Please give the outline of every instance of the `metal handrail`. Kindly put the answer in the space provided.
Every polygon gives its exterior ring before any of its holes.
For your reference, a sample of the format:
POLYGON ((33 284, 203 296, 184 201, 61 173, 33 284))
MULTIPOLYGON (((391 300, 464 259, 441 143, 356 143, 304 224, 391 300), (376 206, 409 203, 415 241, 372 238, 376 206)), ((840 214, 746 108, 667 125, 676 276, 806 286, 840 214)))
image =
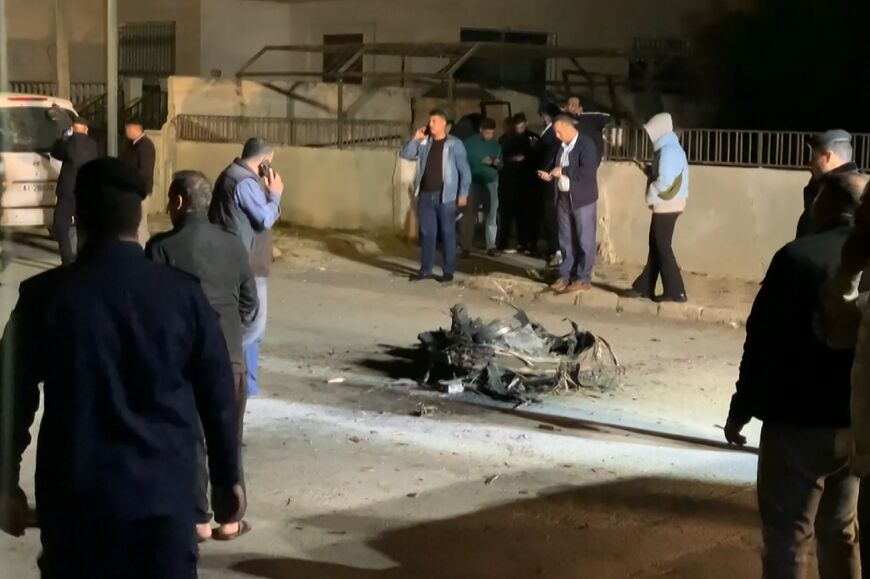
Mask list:
POLYGON ((179 115, 175 120, 178 139, 190 141, 228 143, 241 143, 252 137, 262 137, 275 144, 290 146, 319 147, 346 146, 384 148, 398 148, 410 133, 410 124, 402 121, 345 119, 340 128, 336 119, 320 119, 179 115))
MULTIPOLYGON (((809 141, 814 133, 808 132, 710 129, 677 129, 676 133, 685 151, 690 164, 783 169, 806 169, 810 159, 809 141)), ((653 146, 643 128, 612 127, 606 130, 606 149, 604 154, 605 160, 650 162, 654 154, 653 146)), ((870 134, 855 134, 853 138, 856 163, 864 170, 870 170, 870 134)))

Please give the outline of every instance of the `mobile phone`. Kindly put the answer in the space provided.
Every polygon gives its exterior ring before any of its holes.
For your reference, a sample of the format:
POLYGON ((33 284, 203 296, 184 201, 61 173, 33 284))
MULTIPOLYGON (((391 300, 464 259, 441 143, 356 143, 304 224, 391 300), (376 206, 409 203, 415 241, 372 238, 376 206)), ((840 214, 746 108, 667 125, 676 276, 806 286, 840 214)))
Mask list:
POLYGON ((264 161, 260 163, 258 168, 259 174, 261 178, 266 178, 270 176, 272 171, 272 164, 268 161, 264 161))
POLYGON ((431 135, 431 131, 429 126, 427 125, 424 130, 424 134, 425 136, 429 136, 431 135))

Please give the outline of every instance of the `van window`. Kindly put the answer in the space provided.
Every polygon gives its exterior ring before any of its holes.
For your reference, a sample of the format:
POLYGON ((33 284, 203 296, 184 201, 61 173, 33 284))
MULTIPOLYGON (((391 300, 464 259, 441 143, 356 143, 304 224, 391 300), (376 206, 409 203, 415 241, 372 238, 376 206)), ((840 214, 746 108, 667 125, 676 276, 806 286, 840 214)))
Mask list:
POLYGON ((53 144, 61 135, 61 128, 47 116, 49 109, 42 107, 10 107, 8 108, 0 108, 0 153, 14 153, 37 152, 46 153, 50 151, 53 144))

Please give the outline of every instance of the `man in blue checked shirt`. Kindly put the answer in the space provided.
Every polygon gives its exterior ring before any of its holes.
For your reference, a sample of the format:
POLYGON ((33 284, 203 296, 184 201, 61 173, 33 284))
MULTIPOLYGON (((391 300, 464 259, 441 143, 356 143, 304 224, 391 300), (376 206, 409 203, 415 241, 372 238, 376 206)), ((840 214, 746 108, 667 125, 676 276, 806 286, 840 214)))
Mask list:
POLYGON ((209 213, 209 221, 224 227, 239 238, 249 254, 250 264, 255 279, 260 307, 255 318, 243 328, 243 341, 249 396, 258 393, 257 374, 260 345, 266 331, 267 309, 267 282, 272 260, 272 240, 270 230, 277 221, 281 212, 281 201, 284 185, 280 176, 272 167, 274 152, 272 145, 260 137, 246 141, 241 157, 235 160, 217 179, 209 213))

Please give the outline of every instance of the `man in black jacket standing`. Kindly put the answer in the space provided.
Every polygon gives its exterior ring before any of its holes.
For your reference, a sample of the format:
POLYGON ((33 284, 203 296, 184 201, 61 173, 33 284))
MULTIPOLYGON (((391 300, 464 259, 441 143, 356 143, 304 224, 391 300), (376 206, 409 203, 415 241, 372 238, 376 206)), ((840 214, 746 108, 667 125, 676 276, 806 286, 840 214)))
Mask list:
POLYGON ((52 147, 51 156, 62 163, 56 191, 57 201, 52 224, 52 234, 58 245, 63 266, 69 265, 75 260, 76 246, 74 227, 75 202, 74 191, 78 171, 84 164, 97 158, 99 154, 97 143, 88 136, 88 121, 81 117, 75 117, 72 121, 72 127, 52 147))
MULTIPOLYGON (((145 184, 147 191, 146 200, 153 193, 155 167, 156 163, 156 150, 154 144, 145 134, 142 122, 132 118, 125 123, 125 133, 128 140, 128 144, 121 158, 140 175, 145 184)), ((150 236, 148 227, 147 212, 143 208, 142 219, 138 232, 139 241, 144 247, 150 236)))
POLYGON ((812 136, 808 143, 811 150, 811 159, 810 164, 811 178, 803 192, 804 211, 799 220, 797 228, 797 238, 812 232, 811 216, 813 207, 819 193, 825 186, 828 181, 859 174, 858 166, 853 160, 854 152, 851 133, 841 130, 832 130, 812 136))
POLYGON ((84 242, 78 260, 72 266, 53 269, 24 282, 0 346, 1 389, 0 410, 0 529, 14 536, 24 535, 27 501, 19 485, 21 458, 31 440, 29 430, 39 406, 41 382, 46 400, 38 440, 36 475, 36 500, 43 549, 40 564, 43 578, 189 579, 195 575, 197 552, 193 534, 197 448, 204 433, 207 446, 216 518, 222 524, 242 520, 246 498, 240 483, 238 421, 231 363, 219 322, 198 281, 188 274, 147 260, 136 238, 146 186, 138 176, 117 159, 102 158, 81 167, 76 186, 76 218, 84 242))
MULTIPOLYGON (((175 175, 169 189, 169 212, 173 225, 173 230, 153 237, 146 247, 146 255, 153 261, 170 265, 193 275, 199 279, 207 298, 218 315, 233 366, 236 399, 239 409, 239 440, 242 441, 244 413, 247 399, 247 386, 242 341, 243 324, 252 322, 258 307, 257 289, 245 249, 237 238, 222 228, 209 222, 208 211, 212 195, 212 185, 202 173, 194 171, 182 171, 175 175)), ((212 533, 209 524, 210 520, 207 495, 208 472, 203 452, 200 459, 201 502, 196 510, 199 517, 197 531, 201 540, 213 536, 221 541, 241 536, 249 527, 241 521, 222 525, 212 533)))
MULTIPOLYGON (((542 218, 539 225, 545 242, 545 251, 549 265, 554 267, 562 264, 563 256, 559 241, 557 205, 557 191, 553 181, 544 181, 539 184, 539 193, 542 198, 542 218)), ((537 169, 549 172, 553 167, 554 159, 561 144, 557 138, 553 124, 560 111, 556 105, 548 102, 541 114, 545 123, 545 127, 538 141, 536 155, 537 169)))
POLYGON ((861 566, 857 538, 857 511, 860 480, 851 473, 850 455, 852 450, 850 407, 853 350, 834 350, 818 338, 813 326, 822 286, 835 272, 852 225, 855 204, 848 195, 839 195, 843 202, 839 207, 829 204, 827 216, 816 215, 819 231, 789 243, 774 256, 750 314, 740 373, 725 429, 727 442, 743 446, 747 441, 740 431, 754 417, 763 421, 758 468, 758 498, 765 546, 763 559, 764 577, 801 578, 807 577, 812 541, 816 541, 819 570, 821 578, 859 579, 861 566))

